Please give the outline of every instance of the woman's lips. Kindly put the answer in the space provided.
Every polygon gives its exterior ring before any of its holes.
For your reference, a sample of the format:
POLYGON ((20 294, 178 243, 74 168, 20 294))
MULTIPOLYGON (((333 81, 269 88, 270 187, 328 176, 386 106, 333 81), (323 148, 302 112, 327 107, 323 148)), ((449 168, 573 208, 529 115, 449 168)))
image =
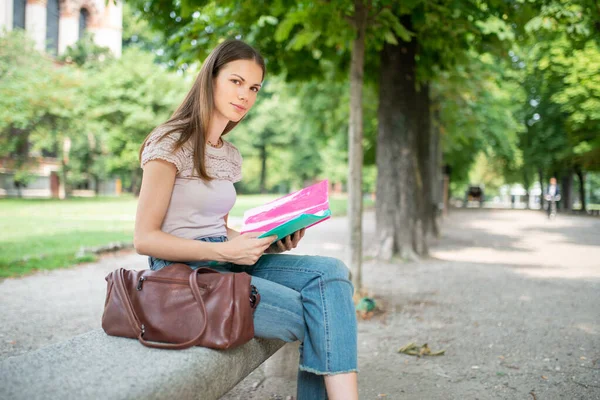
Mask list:
POLYGON ((236 110, 237 111, 242 112, 246 111, 246 108, 242 106, 232 103, 231 103, 234 107, 236 110))

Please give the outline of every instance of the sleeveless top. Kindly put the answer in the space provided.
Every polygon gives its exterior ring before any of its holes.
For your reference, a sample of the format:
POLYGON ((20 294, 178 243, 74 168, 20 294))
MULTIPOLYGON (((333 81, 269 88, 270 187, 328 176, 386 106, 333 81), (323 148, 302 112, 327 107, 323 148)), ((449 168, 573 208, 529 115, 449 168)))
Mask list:
POLYGON ((193 149, 190 143, 185 143, 178 151, 173 151, 174 145, 180 136, 180 132, 173 132, 159 141, 160 136, 166 132, 168 128, 160 127, 151 134, 142 153, 141 162, 142 169, 148 161, 160 159, 176 165, 177 173, 169 206, 162 224, 161 230, 165 232, 181 238, 192 239, 215 236, 228 236, 224 216, 229 213, 236 200, 236 191, 233 183, 240 181, 242 177, 241 169, 242 159, 240 152, 233 144, 223 140, 223 145, 218 149, 206 144, 205 163, 208 174, 215 179, 210 182, 205 182, 198 177, 193 167, 193 149))

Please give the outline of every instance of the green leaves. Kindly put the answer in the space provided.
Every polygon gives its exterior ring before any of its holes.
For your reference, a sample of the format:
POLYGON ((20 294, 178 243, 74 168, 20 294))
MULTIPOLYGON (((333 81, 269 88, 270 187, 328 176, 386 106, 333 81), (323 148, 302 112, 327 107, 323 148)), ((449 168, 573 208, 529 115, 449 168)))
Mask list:
POLYGON ((0 157, 17 152, 21 157, 26 155, 30 135, 35 131, 37 135, 42 137, 45 146, 37 146, 34 150, 52 150, 59 138, 71 135, 77 128, 76 117, 81 109, 82 100, 78 90, 83 84, 83 78, 68 66, 57 68, 51 60, 46 58, 35 50, 32 42, 19 31, 14 31, 0 37, 0 157))
POLYGON ((398 16, 393 13, 390 8, 383 8, 378 14, 375 23, 377 24, 381 24, 384 31, 385 39, 390 43, 397 44, 397 40, 396 43, 390 40, 395 40, 391 36, 395 35, 404 41, 408 43, 415 34, 407 29, 399 20, 398 16))
POLYGON ((499 18, 495 16, 489 16, 486 20, 482 21, 476 21, 476 25, 480 28, 482 35, 496 35, 500 41, 509 40, 514 40, 515 35, 508 23, 499 18))

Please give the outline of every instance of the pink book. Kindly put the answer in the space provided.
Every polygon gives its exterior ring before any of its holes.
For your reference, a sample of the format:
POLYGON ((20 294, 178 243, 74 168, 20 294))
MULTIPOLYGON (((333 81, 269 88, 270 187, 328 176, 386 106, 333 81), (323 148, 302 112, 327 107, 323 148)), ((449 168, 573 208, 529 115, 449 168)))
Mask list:
POLYGON ((260 238, 275 235, 281 239, 301 229, 313 226, 330 218, 331 214, 329 207, 328 186, 328 179, 272 201, 263 205, 247 210, 244 214, 241 233, 265 231, 260 238))

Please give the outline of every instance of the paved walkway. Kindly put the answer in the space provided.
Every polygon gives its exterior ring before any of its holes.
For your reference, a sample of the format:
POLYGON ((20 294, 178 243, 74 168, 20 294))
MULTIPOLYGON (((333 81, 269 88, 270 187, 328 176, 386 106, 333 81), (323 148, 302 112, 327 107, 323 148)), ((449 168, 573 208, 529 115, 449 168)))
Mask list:
MULTIPOLYGON (((365 286, 377 296, 387 311, 383 316, 359 323, 360 399, 529 399, 600 399, 600 218, 561 216, 550 222, 539 212, 504 210, 457 210, 444 223, 443 238, 432 243, 432 258, 418 263, 378 263, 368 260, 364 266, 365 286), (396 353, 397 349, 408 342, 428 343, 433 350, 446 349, 445 356, 420 359, 396 353)), ((88 265, 0 282, 0 358, 22 353, 99 327, 104 295, 103 277, 118 266, 137 269, 146 267, 145 258, 134 254, 119 254, 88 265)), ((297 253, 332 255, 343 258, 346 250, 346 218, 337 218, 309 230, 297 253)), ((294 383, 267 375, 264 370, 257 370, 230 393, 226 399, 283 399, 294 394, 294 383)), ((373 213, 365 216, 365 238, 372 237, 375 229, 373 213)))

